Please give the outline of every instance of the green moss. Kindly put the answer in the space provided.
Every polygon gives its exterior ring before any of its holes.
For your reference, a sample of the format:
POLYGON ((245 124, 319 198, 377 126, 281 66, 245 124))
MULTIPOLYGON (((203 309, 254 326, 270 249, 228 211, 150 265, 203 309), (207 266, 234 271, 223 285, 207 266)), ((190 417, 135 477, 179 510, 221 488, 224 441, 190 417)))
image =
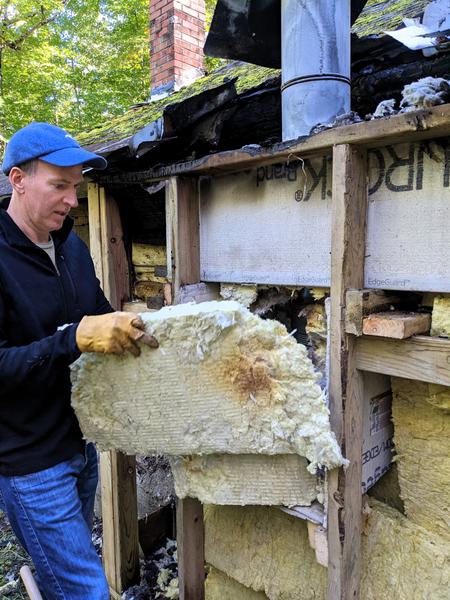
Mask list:
POLYGON ((243 63, 234 63, 222 68, 200 79, 165 98, 131 109, 124 114, 87 132, 82 132, 76 136, 79 143, 85 146, 110 142, 129 138, 141 129, 161 117, 166 106, 177 103, 194 96, 204 91, 215 88, 229 80, 237 77, 236 85, 237 93, 241 94, 262 84, 271 78, 276 76, 280 73, 276 70, 243 63))
POLYGON ((421 14, 430 0, 387 0, 383 1, 375 0, 369 0, 361 14, 356 21, 353 27, 352 31, 360 37, 364 37, 370 35, 377 35, 386 30, 394 30, 400 27, 405 17, 412 18, 421 14))

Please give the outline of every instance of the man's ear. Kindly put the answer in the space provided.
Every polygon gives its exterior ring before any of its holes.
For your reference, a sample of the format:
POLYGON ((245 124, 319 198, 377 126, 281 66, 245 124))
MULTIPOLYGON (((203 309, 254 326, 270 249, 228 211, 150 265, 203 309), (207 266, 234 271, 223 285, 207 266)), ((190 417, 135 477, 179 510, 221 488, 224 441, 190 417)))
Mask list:
POLYGON ((27 174, 18 167, 13 167, 10 172, 8 177, 13 190, 19 194, 23 194, 25 188, 24 184, 24 180, 27 174))

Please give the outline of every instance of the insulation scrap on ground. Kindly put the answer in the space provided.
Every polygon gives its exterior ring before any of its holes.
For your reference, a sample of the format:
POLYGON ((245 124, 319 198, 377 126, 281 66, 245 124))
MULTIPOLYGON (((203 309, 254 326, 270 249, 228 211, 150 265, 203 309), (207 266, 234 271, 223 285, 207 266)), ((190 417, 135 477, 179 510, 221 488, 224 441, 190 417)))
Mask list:
POLYGON ((211 568, 206 580, 205 589, 205 600, 267 600, 267 596, 261 592, 256 592, 243 586, 236 581, 228 577, 223 573, 213 568, 211 568))
MULTIPOLYGON (((207 562, 244 586, 265 594, 271 600, 326 600, 327 569, 317 564, 314 551, 309 547, 306 522, 290 516, 275 508, 261 507, 224 507, 208 506, 205 513, 205 549, 207 562)), ((450 581, 449 565, 450 555, 450 545, 448 541, 412 523, 397 511, 381 503, 371 500, 371 509, 363 535, 361 600, 379 600, 385 597, 400 600, 447 600, 450 581)))
POLYGON ((72 402, 85 437, 96 442, 101 449, 117 449, 129 453, 163 453, 172 455, 219 454, 298 454, 309 459, 308 470, 314 474, 319 464, 331 468, 345 463, 330 427, 329 413, 312 364, 304 347, 289 336, 284 326, 275 321, 263 320, 232 300, 166 307, 154 313, 142 314, 147 331, 156 337, 160 345, 156 350, 143 347, 141 357, 89 354, 84 354, 72 366, 72 402))
POLYGON ((406 514, 411 521, 450 540, 450 411, 441 408, 438 404, 448 402, 450 390, 439 386, 431 386, 424 382, 392 378, 393 398, 393 416, 395 432, 394 438, 397 455, 400 488, 406 514))
POLYGON ((177 457, 170 460, 174 476, 176 493, 178 498, 193 497, 198 498, 202 503, 224 505, 282 505, 289 506, 298 505, 309 506, 317 498, 319 486, 316 477, 307 472, 307 462, 305 458, 294 455, 265 456, 261 455, 207 455, 203 456, 177 457))

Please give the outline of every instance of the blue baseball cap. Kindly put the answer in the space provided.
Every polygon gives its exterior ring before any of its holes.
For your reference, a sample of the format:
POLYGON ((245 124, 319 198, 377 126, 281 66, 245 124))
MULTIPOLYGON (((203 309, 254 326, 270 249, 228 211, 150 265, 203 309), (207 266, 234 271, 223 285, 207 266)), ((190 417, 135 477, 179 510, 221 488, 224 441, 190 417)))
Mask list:
POLYGON ((38 159, 57 166, 66 167, 81 165, 91 166, 96 169, 105 169, 107 165, 106 158, 81 148, 77 141, 61 128, 47 123, 33 122, 15 133, 7 144, 2 167, 3 173, 7 176, 13 167, 34 159, 38 159))

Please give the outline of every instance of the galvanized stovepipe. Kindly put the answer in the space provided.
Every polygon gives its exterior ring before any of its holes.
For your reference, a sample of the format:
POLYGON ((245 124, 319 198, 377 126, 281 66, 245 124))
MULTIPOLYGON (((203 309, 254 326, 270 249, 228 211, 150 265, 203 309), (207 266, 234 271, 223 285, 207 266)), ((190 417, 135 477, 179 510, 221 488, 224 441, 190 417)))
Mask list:
POLYGON ((351 0, 281 0, 282 16, 282 118, 283 140, 288 140, 309 134, 312 127, 319 123, 331 123, 337 116, 350 111, 350 16, 351 0))

